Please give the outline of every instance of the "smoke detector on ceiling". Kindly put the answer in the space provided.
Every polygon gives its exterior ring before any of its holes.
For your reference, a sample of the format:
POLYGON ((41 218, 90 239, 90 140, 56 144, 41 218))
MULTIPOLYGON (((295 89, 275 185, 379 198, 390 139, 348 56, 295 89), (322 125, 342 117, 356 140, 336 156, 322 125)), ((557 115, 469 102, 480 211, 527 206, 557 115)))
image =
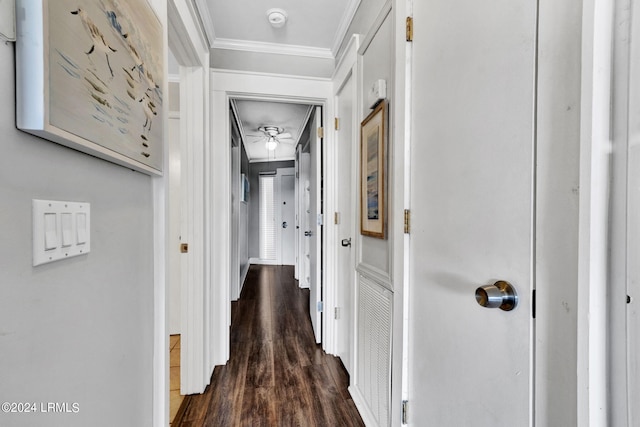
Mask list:
POLYGON ((283 27, 286 23, 288 16, 286 12, 283 9, 276 8, 267 10, 267 16, 271 26, 275 28, 279 28, 283 27))

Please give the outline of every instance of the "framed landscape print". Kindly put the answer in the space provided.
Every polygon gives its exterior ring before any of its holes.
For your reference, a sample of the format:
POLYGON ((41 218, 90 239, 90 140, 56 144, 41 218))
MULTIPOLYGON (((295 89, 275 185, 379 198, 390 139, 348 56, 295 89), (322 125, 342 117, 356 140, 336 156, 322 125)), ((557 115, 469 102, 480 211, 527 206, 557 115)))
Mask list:
POLYGON ((17 97, 17 126, 22 130, 78 150, 148 174, 161 174, 163 162, 163 89, 164 68, 163 27, 147 0, 17 0, 17 8, 21 13, 17 28, 16 63, 17 97))
POLYGON ((387 142, 386 129, 387 103, 383 99, 361 124, 361 147, 360 168, 361 172, 360 187, 360 224, 361 234, 382 239, 386 239, 386 158, 387 142))

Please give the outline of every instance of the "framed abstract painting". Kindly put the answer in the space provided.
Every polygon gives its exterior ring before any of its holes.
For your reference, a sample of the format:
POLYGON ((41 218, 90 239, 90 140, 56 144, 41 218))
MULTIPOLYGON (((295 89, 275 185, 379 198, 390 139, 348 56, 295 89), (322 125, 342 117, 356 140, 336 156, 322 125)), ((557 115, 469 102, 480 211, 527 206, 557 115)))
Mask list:
POLYGON ((146 0, 17 0, 16 82, 17 90, 17 125, 19 129, 106 160, 149 174, 162 174, 163 158, 163 99, 164 57, 162 24, 146 0))
POLYGON ((386 131, 387 102, 382 100, 361 124, 360 191, 360 227, 362 235, 383 239, 386 239, 386 160, 387 140, 386 131))

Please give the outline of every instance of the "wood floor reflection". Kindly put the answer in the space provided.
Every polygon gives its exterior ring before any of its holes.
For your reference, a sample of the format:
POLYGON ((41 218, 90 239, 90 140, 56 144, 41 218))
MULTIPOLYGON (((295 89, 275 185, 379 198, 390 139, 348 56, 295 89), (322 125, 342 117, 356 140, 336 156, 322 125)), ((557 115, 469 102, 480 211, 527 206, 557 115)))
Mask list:
POLYGON ((309 317, 309 292, 298 288, 291 266, 254 266, 250 268, 240 299, 232 304, 231 356, 227 365, 215 367, 210 384, 203 395, 187 396, 172 425, 177 427, 210 426, 365 426, 347 390, 350 379, 339 358, 327 355, 315 341, 309 317))

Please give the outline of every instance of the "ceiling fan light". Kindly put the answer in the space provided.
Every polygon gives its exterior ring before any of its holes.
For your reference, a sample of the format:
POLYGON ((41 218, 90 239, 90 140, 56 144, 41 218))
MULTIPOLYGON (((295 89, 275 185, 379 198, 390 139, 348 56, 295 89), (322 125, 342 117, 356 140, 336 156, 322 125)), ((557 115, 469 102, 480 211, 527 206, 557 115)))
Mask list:
POLYGON ((282 9, 268 9, 267 14, 268 20, 272 27, 279 28, 283 27, 286 23, 288 16, 286 12, 282 9))
POLYGON ((278 142, 272 137, 270 137, 266 142, 265 147, 266 145, 267 150, 273 151, 274 150, 275 150, 278 144, 278 142))

